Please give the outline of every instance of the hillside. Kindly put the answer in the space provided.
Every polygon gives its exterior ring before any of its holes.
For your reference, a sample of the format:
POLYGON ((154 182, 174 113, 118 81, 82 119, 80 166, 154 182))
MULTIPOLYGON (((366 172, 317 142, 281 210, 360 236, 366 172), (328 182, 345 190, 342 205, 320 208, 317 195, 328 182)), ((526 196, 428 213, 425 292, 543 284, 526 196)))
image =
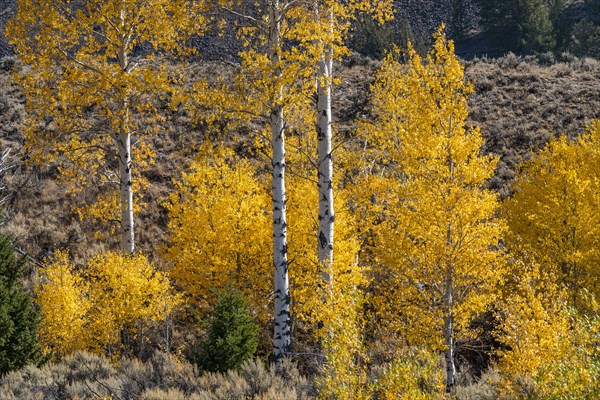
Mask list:
MULTIPOLYGON (((443 1, 429 0, 424 1, 418 0, 395 0, 396 14, 400 20, 406 19, 410 22, 412 30, 420 36, 429 37, 439 24, 443 22, 451 23, 451 15, 449 6, 452 0, 441 0, 443 1)), ((12 55, 13 53, 3 32, 4 26, 8 20, 15 12, 17 0, 0 0, 0 57, 12 55)), ((203 50, 204 57, 212 58, 216 58, 220 55, 212 51, 215 42, 204 39, 197 40, 196 45, 203 50)), ((477 20, 476 11, 470 4, 473 0, 468 0, 469 6, 469 14, 475 23, 477 20)), ((218 35, 211 36, 211 40, 218 39, 218 35)))
MULTIPOLYGON (((395 9, 398 22, 392 24, 398 27, 400 22, 404 20, 410 21, 410 25, 415 34, 421 37, 429 38, 431 33, 443 22, 451 26, 452 22, 451 4, 456 0, 395 0, 395 9)), ((6 22, 13 14, 16 8, 17 0, 0 0, 0 32, 3 32, 3 27, 6 22)), ((474 0, 463 0, 465 17, 469 21, 469 25, 473 29, 477 27, 478 22, 477 7, 474 6, 474 0)), ((214 43, 210 43, 205 40, 198 40, 197 44, 202 50, 209 50, 202 53, 210 57, 214 57, 217 55, 211 52, 211 48, 214 47, 214 43)), ((0 34, 0 57, 10 55, 12 53, 4 35, 0 34)))
MULTIPOLYGON (((500 57, 512 50, 503 38, 497 36, 495 32, 487 31, 483 25, 480 0, 394 0, 395 19, 381 29, 365 29, 359 20, 354 25, 353 31, 358 41, 374 41, 378 45, 386 49, 391 41, 403 45, 407 38, 417 43, 429 43, 432 34, 442 23, 446 24, 448 35, 456 41, 456 50, 458 55, 465 59, 470 59, 483 56, 500 57)), ((588 0, 565 0, 561 20, 568 28, 565 34, 566 42, 552 51, 558 52, 578 50, 570 42, 573 35, 572 26, 580 21, 598 21, 600 16, 588 0)), ((236 42, 230 31, 223 34, 214 33, 194 40, 194 46, 198 48, 205 59, 214 60, 235 57, 236 51, 236 42)), ((0 0, 0 57, 14 54, 3 32, 4 25, 15 12, 17 0, 0 0)), ((373 50, 359 46, 354 50, 369 53, 373 50)), ((593 53, 596 48, 588 50, 593 53)), ((595 48, 596 43, 592 43, 595 48)), ((379 48, 376 53, 380 53, 379 48)))
MULTIPOLYGON (((532 150, 539 149, 551 136, 566 133, 571 136, 581 133, 590 119, 599 117, 600 62, 590 59, 563 59, 558 61, 532 57, 522 58, 511 55, 495 60, 486 59, 471 61, 466 64, 466 76, 474 82, 475 92, 470 101, 470 122, 480 127, 487 140, 485 151, 499 155, 501 160, 490 186, 506 197, 510 192, 510 185, 519 162, 527 158, 532 150)), ((82 257, 93 252, 98 245, 89 239, 94 228, 78 220, 71 210, 76 201, 64 195, 52 166, 41 169, 28 165, 22 150, 23 140, 20 124, 23 114, 23 98, 18 89, 10 80, 10 70, 15 67, 14 59, 5 57, 0 64, 0 149, 11 148, 12 173, 5 179, 10 197, 5 213, 8 221, 3 228, 15 234, 23 248, 38 260, 52 253, 55 248, 67 248, 82 257)), ((157 163, 148 174, 151 184, 145 196, 148 205, 139 216, 138 236, 141 249, 151 254, 165 244, 167 221, 166 212, 160 203, 173 188, 173 179, 177 179, 194 158, 193 148, 202 142, 202 129, 191 125, 186 113, 170 114, 170 122, 166 130, 154 139, 157 152, 157 163)), ((341 84, 337 91, 334 107, 338 131, 343 135, 351 132, 356 119, 369 118, 368 91, 377 63, 364 60, 357 65, 344 67, 340 72, 341 84)))

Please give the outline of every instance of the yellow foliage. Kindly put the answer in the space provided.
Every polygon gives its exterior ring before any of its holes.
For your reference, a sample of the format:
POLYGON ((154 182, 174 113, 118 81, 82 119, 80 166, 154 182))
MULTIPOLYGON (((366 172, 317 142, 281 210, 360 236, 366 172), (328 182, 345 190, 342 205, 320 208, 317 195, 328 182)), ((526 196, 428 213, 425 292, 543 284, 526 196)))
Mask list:
POLYGON ((65 355, 86 347, 86 334, 87 316, 92 306, 92 302, 86 296, 89 286, 70 262, 66 252, 57 252, 53 262, 43 270, 44 283, 36 287, 37 301, 41 308, 40 340, 44 346, 45 351, 55 351, 61 355, 65 355))
POLYGON ((367 15, 382 24, 393 19, 393 0, 354 0, 346 1, 326 0, 324 1, 317 1, 312 4, 308 4, 304 14, 305 19, 302 24, 298 24, 298 28, 294 33, 293 39, 302 44, 305 54, 310 55, 315 61, 324 58, 330 58, 338 60, 351 53, 346 45, 351 25, 357 18, 367 15))
MULTIPOLYGON (((262 320, 267 321, 271 314, 270 295, 272 288, 272 232, 269 212, 270 206, 267 184, 256 179, 256 169, 247 161, 235 157, 231 150, 204 148, 189 173, 185 173, 181 182, 176 183, 177 192, 172 195, 166 205, 169 212, 170 246, 163 254, 171 265, 170 275, 184 290, 195 307, 203 313, 212 301, 211 288, 234 287, 240 289, 255 305, 262 320)), ((320 287, 317 254, 317 188, 312 180, 295 176, 289 180, 288 223, 292 312, 295 318, 314 328, 321 321, 327 321, 327 332, 317 332, 333 355, 328 359, 336 365, 335 383, 354 388, 350 382, 358 377, 352 371, 356 355, 361 346, 359 310, 362 304, 358 287, 365 284, 365 275, 357 263, 358 243, 354 237, 355 223, 347 206, 346 196, 341 190, 336 198, 336 248, 332 289, 320 287)), ((298 154, 291 154, 291 158, 300 170, 306 171, 298 154)))
POLYGON ((176 192, 171 195, 166 205, 169 215, 170 247, 165 250, 165 259, 171 264, 170 275, 183 289, 193 304, 202 312, 207 311, 213 299, 211 288, 236 287, 256 306, 260 308, 263 322, 271 310, 269 298, 272 288, 272 240, 271 223, 269 218, 270 200, 265 185, 255 178, 255 170, 249 162, 235 158, 232 152, 221 150, 214 151, 206 148, 201 151, 190 172, 183 175, 182 181, 176 183, 176 192))
POLYGON ((598 350, 600 339, 600 320, 598 316, 598 307, 593 298, 588 298, 590 306, 595 309, 593 317, 584 317, 566 308, 568 297, 564 289, 556 284, 556 278, 544 272, 539 265, 532 263, 527 265, 516 263, 511 278, 512 284, 505 296, 499 316, 501 323, 499 331, 499 339, 506 346, 498 352, 499 357, 498 366, 503 375, 500 384, 501 393, 506 396, 521 398, 564 399, 589 399, 600 395, 600 354, 598 350))
MULTIPOLYGON (((25 149, 33 162, 45 165, 56 163, 63 184, 72 195, 85 190, 92 198, 113 195, 120 184, 117 153, 123 145, 117 138, 123 133, 134 135, 132 155, 134 162, 134 191, 142 192, 146 183, 140 173, 148 167, 154 155, 145 136, 155 134, 162 119, 158 112, 160 102, 174 87, 166 61, 159 54, 184 54, 183 37, 191 32, 201 33, 206 21, 203 17, 204 2, 189 2, 185 0, 112 0, 78 3, 67 0, 25 0, 18 3, 16 14, 7 26, 7 35, 24 65, 16 76, 26 97, 25 149), (133 57, 133 51, 140 45, 153 47, 149 54, 133 57)), ((97 219, 104 224, 119 221, 119 208, 115 207, 117 200, 104 197, 96 205, 81 203, 80 215, 97 219)))
POLYGON ((119 353, 120 333, 125 329, 136 329, 150 323, 160 322, 172 313, 179 303, 178 297, 173 295, 169 281, 164 274, 156 270, 143 255, 139 254, 127 256, 116 253, 99 254, 90 258, 85 269, 77 268, 70 262, 66 253, 60 251, 43 271, 42 283, 36 287, 37 300, 41 307, 42 318, 40 326, 40 338, 45 350, 61 357, 78 350, 84 349, 100 353, 104 352, 119 353))
POLYGON ((392 53, 385 59, 373 87, 375 122, 362 124, 362 133, 368 140, 370 154, 378 158, 365 161, 373 194, 369 199, 379 223, 373 227, 377 241, 374 250, 379 265, 373 270, 377 277, 377 287, 372 300, 382 321, 401 334, 409 344, 420 344, 439 349, 447 348, 443 333, 455 335, 454 340, 469 334, 469 325, 473 318, 485 310, 493 299, 493 289, 502 280, 504 257, 497 249, 505 226, 496 216, 499 204, 496 194, 484 188, 485 181, 493 175, 497 158, 480 154, 483 140, 478 128, 466 128, 468 94, 472 92, 472 86, 464 81, 464 68, 455 55, 452 42, 447 42, 440 29, 435 36, 434 48, 424 60, 410 47, 408 51, 409 61, 403 66, 392 53))
MULTIPOLYGON (((176 183, 177 192, 172 195, 166 205, 169 212, 170 247, 165 250, 165 259, 171 263, 171 276, 191 297, 193 303, 203 309, 209 305, 211 297, 210 289, 231 286, 238 288, 257 306, 264 307, 266 312, 270 311, 265 301, 272 289, 272 234, 270 217, 270 200, 265 182, 260 182, 255 176, 256 170, 249 162, 235 157, 231 151, 220 150, 215 153, 204 148, 190 172, 183 175, 183 181, 176 183)), ((294 316, 311 324, 330 319, 329 310, 323 310, 322 297, 318 292, 317 229, 318 225, 316 215, 318 191, 313 181, 295 176, 289 182, 288 221, 291 289, 293 301, 292 307, 294 316)), ((364 284, 364 276, 358 268, 357 261, 358 243, 353 237, 353 222, 344 200, 344 195, 340 194, 336 199, 337 214, 336 219, 336 256, 334 264, 336 292, 364 284)))
POLYGON ((313 327, 324 325, 315 331, 316 337, 320 341, 326 357, 325 368, 320 382, 322 398, 351 399, 360 399, 366 380, 365 365, 363 365, 362 320, 360 313, 363 304, 361 288, 366 285, 366 273, 358 263, 359 244, 355 237, 355 222, 347 204, 347 196, 343 189, 338 190, 335 199, 336 218, 335 222, 336 236, 334 247, 334 260, 331 270, 333 279, 330 286, 324 285, 317 257, 318 203, 318 190, 313 180, 296 177, 289 181, 288 221, 290 266, 290 281, 293 315, 313 327))
POLYGON ((323 372, 319 381, 322 398, 361 399, 366 381, 366 364, 364 358, 362 307, 364 303, 362 289, 367 286, 367 272, 363 265, 359 264, 358 255, 360 244, 356 237, 357 222, 349 206, 349 193, 335 180, 334 207, 336 211, 335 222, 334 260, 330 271, 332 279, 331 284, 326 284, 318 260, 318 195, 316 168, 307 155, 313 154, 318 145, 316 135, 294 135, 289 138, 290 149, 287 159, 291 173, 288 179, 288 201, 287 206, 289 243, 291 306, 293 316, 308 326, 320 344, 326 358, 323 372))
POLYGON ((573 141, 563 137, 551 139, 545 148, 522 166, 521 173, 516 182, 514 197, 506 201, 504 210, 512 232, 508 242, 514 253, 527 260, 528 265, 517 264, 505 292, 506 304, 501 315, 500 340, 507 345, 507 350, 500 352, 499 366, 504 376, 502 390, 508 394, 541 398, 576 399, 596 398, 600 393, 600 356, 598 352, 600 336, 599 308, 596 299, 599 294, 597 265, 599 261, 599 207, 600 180, 597 173, 600 160, 600 124, 594 121, 586 132, 573 141))
POLYGON ((351 21, 361 14, 370 14, 381 23, 391 20, 393 11, 391 0, 354 0, 342 2, 331 0, 314 2, 280 1, 276 6, 274 1, 257 2, 253 4, 252 16, 248 14, 247 4, 239 0, 219 0, 219 4, 226 9, 235 11, 229 14, 229 24, 223 24, 223 28, 235 30, 244 48, 239 54, 241 59, 239 71, 232 79, 211 77, 212 85, 202 79, 196 81, 190 96, 179 98, 196 118, 211 123, 226 117, 232 126, 259 120, 264 123, 269 121, 272 106, 282 106, 285 110, 286 130, 314 128, 314 107, 311 101, 315 88, 315 78, 316 64, 323 58, 326 47, 336 61, 349 53, 346 43, 351 21), (272 23, 272 11, 280 14, 282 30, 275 42, 271 43, 272 23), (299 114, 302 118, 309 116, 304 126, 293 121, 299 114), (277 53, 277 61, 273 61, 271 52, 277 53))
POLYGON ((317 230, 318 190, 313 180, 293 176, 289 181, 288 221, 290 265, 290 283, 293 301, 292 308, 295 315, 299 318, 312 324, 330 320, 332 310, 335 310, 336 295, 342 291, 357 287, 365 283, 365 277, 357 262, 358 243, 353 234, 355 224, 348 208, 345 194, 341 189, 335 199, 336 215, 336 235, 333 270, 333 289, 321 287, 317 255, 317 230), (330 304, 331 309, 324 309, 323 304, 324 296, 330 297, 335 304, 330 304), (333 290, 334 294, 330 295, 329 290, 333 290))
POLYGON ((339 290, 334 287, 330 302, 327 308, 329 318, 325 320, 326 331, 320 333, 326 361, 319 382, 321 387, 320 397, 324 399, 332 399, 365 400, 370 398, 367 388, 367 361, 364 340, 364 322, 360 313, 364 303, 360 289, 356 287, 347 286, 339 290))
POLYGON ((314 59, 298 44, 311 40, 314 36, 307 36, 309 22, 312 15, 312 9, 302 2, 288 0, 275 3, 274 1, 256 2, 252 5, 252 15, 248 14, 246 1, 237 0, 219 0, 218 4, 231 11, 229 15, 229 23, 223 27, 235 30, 244 48, 239 54, 240 64, 234 76, 225 78, 211 77, 211 84, 204 79, 200 79, 195 82, 190 94, 179 99, 190 111, 194 119, 212 123, 218 120, 227 120, 232 127, 240 125, 251 126, 254 135, 269 142, 271 134, 266 134, 253 123, 270 124, 271 114, 274 108, 283 107, 286 120, 286 131, 294 128, 287 119, 297 114, 305 114, 311 110, 311 94, 314 89, 314 59), (275 27, 280 21, 282 30, 275 35, 275 27))
POLYGON ((505 203, 505 213, 512 233, 510 243, 514 246, 524 247, 543 268, 551 272, 568 288, 571 305, 583 311, 587 308, 585 301, 581 301, 580 296, 587 291, 598 297, 600 293, 600 273, 597 266, 600 261, 600 160, 600 123, 596 122, 590 125, 588 132, 571 141, 564 136, 550 141, 544 149, 523 165, 515 185, 515 196, 505 203))

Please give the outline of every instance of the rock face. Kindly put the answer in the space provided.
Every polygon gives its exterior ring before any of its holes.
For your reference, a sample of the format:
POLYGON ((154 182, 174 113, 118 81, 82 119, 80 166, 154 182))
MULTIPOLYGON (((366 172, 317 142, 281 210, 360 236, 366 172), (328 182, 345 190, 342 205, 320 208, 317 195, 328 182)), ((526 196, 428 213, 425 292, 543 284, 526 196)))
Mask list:
MULTIPOLYGON (((401 20, 408 21, 414 34, 427 39, 443 21, 448 27, 450 32, 456 23, 456 14, 452 11, 454 7, 459 7, 461 20, 465 27, 466 32, 471 31, 477 27, 478 21, 477 9, 474 5, 475 0, 396 0, 395 4, 397 20, 394 24, 398 24, 401 20)), ((0 57, 11 55, 12 52, 4 35, 4 25, 15 12, 17 0, 0 0, 0 57)), ((216 52, 223 52, 216 49, 225 43, 218 43, 216 47, 213 41, 229 43, 229 41, 215 35, 214 41, 199 40, 197 44, 209 58, 218 58, 216 52)))
POLYGON ((475 4, 476 0, 395 0, 396 15, 405 19, 409 22, 414 33, 422 37, 429 37, 439 27, 441 23, 445 23, 450 31, 454 31, 458 24, 463 24, 463 32, 467 33, 477 28, 479 21, 478 9, 475 4))
POLYGON ((0 57, 8 56, 13 54, 6 38, 4 35, 4 26, 8 20, 12 17, 16 9, 16 4, 17 0, 0 0, 0 57))

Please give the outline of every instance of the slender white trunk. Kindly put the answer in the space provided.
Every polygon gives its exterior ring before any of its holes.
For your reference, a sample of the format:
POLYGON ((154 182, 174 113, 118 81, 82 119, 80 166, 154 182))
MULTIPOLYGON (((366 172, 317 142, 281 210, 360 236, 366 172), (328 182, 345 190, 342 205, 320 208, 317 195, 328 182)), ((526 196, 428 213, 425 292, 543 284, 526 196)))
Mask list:
POLYGON ((446 350, 445 349, 446 372, 447 381, 446 382, 446 388, 448 392, 452 391, 455 385, 456 368, 454 358, 454 336, 453 331, 454 327, 453 320, 453 302, 452 275, 449 271, 446 281, 446 285, 444 303, 444 330, 446 350))
POLYGON ((134 244, 134 230, 133 207, 132 175, 131 166, 131 136, 126 130, 122 130, 118 137, 119 158, 120 172, 120 192, 121 214, 121 250, 125 253, 133 253, 135 249, 134 244))
MULTIPOLYGON (((0 154, 0 206, 9 199, 10 196, 4 196, 3 193, 7 189, 6 185, 2 180, 4 177, 4 173, 10 170, 11 166, 7 160, 10 154, 11 150, 10 148, 5 148, 0 154)), ((0 219, 0 224, 2 222, 0 219)))
POLYGON ((573 306, 576 310, 578 305, 577 299, 578 293, 578 278, 579 280, 578 273, 578 266, 576 262, 574 262, 573 265, 573 306))
MULTIPOLYGON (((334 226, 335 216, 334 212, 333 183, 332 138, 332 114, 331 110, 332 96, 332 90, 333 56, 331 46, 326 45, 319 66, 317 85, 317 122, 316 127, 318 142, 318 180, 319 204, 318 251, 318 259, 324 284, 331 287, 333 282, 332 264, 333 266, 334 226)), ((331 13, 329 27, 332 28, 333 17, 331 13)))
MULTIPOLYGON (((444 308, 443 315, 445 343, 446 347, 445 353, 446 369, 446 389, 449 393, 453 391, 455 383, 456 370, 454 352, 454 309, 453 296, 454 292, 453 283, 454 278, 453 267, 450 263, 447 266, 444 299, 444 308)), ((453 224, 450 222, 447 232, 447 244, 450 249, 453 244, 452 233, 453 235, 453 224)), ((454 178, 454 164, 452 160, 451 151, 448 157, 451 180, 454 178)))
MULTIPOLYGON (((122 106, 123 117, 121 129, 117 138, 119 154, 119 166, 120 178, 119 183, 120 189, 121 223, 121 250, 125 253, 130 254, 135 251, 134 233, 133 202, 132 177, 131 136, 129 130, 129 103, 127 98, 124 98, 122 106)), ((117 57, 120 67, 125 75, 128 65, 127 42, 127 38, 123 36, 117 57)), ((124 12, 121 12, 121 25, 124 29, 124 12)))
POLYGON ((282 101, 281 75, 280 60, 281 20, 279 0, 272 1, 270 34, 271 62, 274 67, 274 74, 273 78, 278 86, 275 97, 272 101, 271 108, 272 152, 272 170, 273 244, 274 278, 275 312, 273 349, 275 364, 290 352, 291 339, 290 298, 288 272, 287 245, 286 199, 285 176, 286 161, 285 152, 285 125, 282 101))

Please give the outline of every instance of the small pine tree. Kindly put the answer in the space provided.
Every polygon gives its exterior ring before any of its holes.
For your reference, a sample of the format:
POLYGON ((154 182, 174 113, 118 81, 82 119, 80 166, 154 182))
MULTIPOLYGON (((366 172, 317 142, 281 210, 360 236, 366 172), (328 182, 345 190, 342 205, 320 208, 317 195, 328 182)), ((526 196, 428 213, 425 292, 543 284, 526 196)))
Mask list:
POLYGON ((507 50, 516 51, 535 52, 552 50, 556 44, 554 33, 553 19, 561 5, 552 0, 478 0, 481 8, 481 13, 484 27, 489 31, 494 33, 505 45, 507 50))
POLYGON ((553 49, 556 44, 554 36, 554 29, 550 11, 549 5, 547 0, 528 0, 523 2, 525 14, 523 20, 520 24, 522 28, 521 48, 518 50, 523 50, 527 52, 548 51, 553 49))
POLYGON ((10 371, 18 369, 29 363, 40 361, 40 354, 37 339, 37 331, 39 319, 39 314, 32 304, 30 297, 25 292, 21 281, 26 261, 24 257, 17 258, 12 236, 6 235, 0 235, 0 377, 10 371))
POLYGON ((600 58, 600 27, 596 26, 593 22, 584 19, 575 24, 572 29, 570 49, 575 55, 580 57, 587 56, 598 58, 600 58))
POLYGON ((559 51, 565 48, 568 42, 570 35, 570 23, 567 12, 565 0, 548 0, 549 16, 553 29, 553 35, 555 43, 555 51, 559 51))
POLYGON ((199 366, 204 369, 213 372, 217 371, 221 372, 240 367, 243 362, 253 358, 258 345, 258 326, 249 310, 248 304, 244 297, 236 291, 228 290, 216 291, 217 300, 214 306, 212 314, 208 322, 208 339, 201 344, 201 353, 197 360, 199 366))

